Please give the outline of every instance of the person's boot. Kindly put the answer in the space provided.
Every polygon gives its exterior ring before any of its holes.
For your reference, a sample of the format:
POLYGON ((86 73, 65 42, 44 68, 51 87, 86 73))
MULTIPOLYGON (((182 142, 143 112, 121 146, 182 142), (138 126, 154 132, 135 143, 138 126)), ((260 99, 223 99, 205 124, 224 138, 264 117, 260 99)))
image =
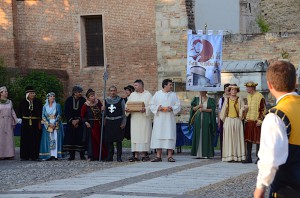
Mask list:
POLYGON ((68 160, 71 161, 75 159, 75 151, 71 151, 69 152, 70 154, 70 158, 69 156, 68 160))
POLYGON ((118 154, 117 157, 117 162, 123 162, 121 157, 122 156, 118 154))
POLYGON ((108 156, 106 160, 108 162, 109 162, 113 161, 114 149, 114 147, 113 142, 109 142, 108 144, 107 142, 108 152, 108 156))
POLYGON ((252 143, 248 142, 246 142, 246 160, 245 160, 241 163, 252 163, 252 156, 251 158, 252 150, 252 143))
POLYGON ((122 157, 121 159, 122 151, 122 142, 120 141, 118 142, 117 143, 117 160, 118 162, 122 162, 122 157))
POLYGON ((144 160, 146 161, 150 161, 150 157, 148 152, 145 152, 145 156, 144 160))
POLYGON ((84 151, 80 151, 80 159, 82 160, 86 160, 85 153, 84 151))
POLYGON ((256 144, 256 154, 257 160, 256 158, 255 164, 257 164, 259 160, 258 153, 260 146, 260 144, 256 144))

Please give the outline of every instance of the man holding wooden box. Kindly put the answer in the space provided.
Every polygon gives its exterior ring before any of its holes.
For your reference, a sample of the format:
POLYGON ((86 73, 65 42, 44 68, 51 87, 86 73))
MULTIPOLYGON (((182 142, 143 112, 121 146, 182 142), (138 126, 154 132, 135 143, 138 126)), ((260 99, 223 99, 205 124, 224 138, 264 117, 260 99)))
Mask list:
POLYGON ((152 97, 149 91, 144 89, 144 84, 142 80, 139 79, 134 82, 135 91, 130 95, 126 104, 126 115, 131 114, 131 148, 135 155, 134 157, 129 159, 130 162, 139 161, 139 153, 140 153, 142 161, 149 161, 149 157, 146 157, 144 154, 150 150, 150 143, 152 127, 151 116, 151 112, 149 108, 149 103, 152 97))

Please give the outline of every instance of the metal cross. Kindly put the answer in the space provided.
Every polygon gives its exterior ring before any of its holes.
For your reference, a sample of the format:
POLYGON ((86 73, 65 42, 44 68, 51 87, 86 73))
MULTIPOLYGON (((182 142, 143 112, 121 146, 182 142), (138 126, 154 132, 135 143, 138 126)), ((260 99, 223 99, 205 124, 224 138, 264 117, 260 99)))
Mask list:
POLYGON ((108 108, 110 113, 113 113, 114 112, 114 108, 115 110, 116 108, 112 103, 108 108))

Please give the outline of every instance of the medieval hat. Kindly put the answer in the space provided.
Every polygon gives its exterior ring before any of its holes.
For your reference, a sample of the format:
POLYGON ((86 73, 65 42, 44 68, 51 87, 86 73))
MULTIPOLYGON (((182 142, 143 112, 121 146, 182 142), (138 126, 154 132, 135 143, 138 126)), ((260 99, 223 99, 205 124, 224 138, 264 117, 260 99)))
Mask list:
POLYGON ((79 93, 83 92, 83 90, 81 86, 79 85, 75 85, 72 89, 72 93, 79 93))
POLYGON ((49 98, 51 96, 55 96, 55 93, 53 92, 49 92, 46 96, 46 98, 49 98))
POLYGON ((32 86, 28 86, 25 88, 25 92, 26 94, 30 92, 35 92, 34 88, 32 86))
POLYGON ((231 83, 228 83, 224 84, 224 90, 231 85, 229 84, 231 83))
POLYGON ((0 88, 0 92, 2 92, 6 90, 7 92, 7 88, 5 86, 1 86, 0 88))
POLYGON ((237 92, 240 92, 240 87, 235 84, 231 84, 228 86, 229 90, 229 92, 232 88, 237 89, 237 92))
POLYGON ((127 85, 129 86, 124 87, 124 90, 128 90, 132 92, 135 90, 133 86, 131 85, 127 85))
POLYGON ((245 83, 244 86, 249 87, 255 87, 259 84, 258 83, 254 83, 253 81, 249 81, 245 83))
POLYGON ((90 88, 91 89, 88 89, 87 93, 86 91, 86 96, 87 98, 91 95, 95 93, 95 91, 94 90, 90 88))

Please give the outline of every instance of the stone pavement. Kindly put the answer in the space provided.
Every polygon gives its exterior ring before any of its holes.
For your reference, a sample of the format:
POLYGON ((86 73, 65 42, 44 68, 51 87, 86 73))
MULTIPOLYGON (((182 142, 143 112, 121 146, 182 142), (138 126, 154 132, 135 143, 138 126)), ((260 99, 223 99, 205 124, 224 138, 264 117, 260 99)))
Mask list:
POLYGON ((252 173, 257 170, 256 164, 226 163, 222 163, 218 157, 211 159, 196 159, 191 156, 175 154, 176 163, 167 162, 165 157, 162 162, 142 162, 128 163, 125 165, 92 172, 86 174, 76 175, 69 178, 54 180, 39 184, 24 186, 20 188, 8 190, 4 193, 0 193, 0 197, 7 198, 20 197, 24 198, 31 197, 70 197, 109 198, 126 197, 130 198, 161 197, 167 198, 172 197, 189 197, 188 193, 198 189, 223 182, 247 173, 252 173))

